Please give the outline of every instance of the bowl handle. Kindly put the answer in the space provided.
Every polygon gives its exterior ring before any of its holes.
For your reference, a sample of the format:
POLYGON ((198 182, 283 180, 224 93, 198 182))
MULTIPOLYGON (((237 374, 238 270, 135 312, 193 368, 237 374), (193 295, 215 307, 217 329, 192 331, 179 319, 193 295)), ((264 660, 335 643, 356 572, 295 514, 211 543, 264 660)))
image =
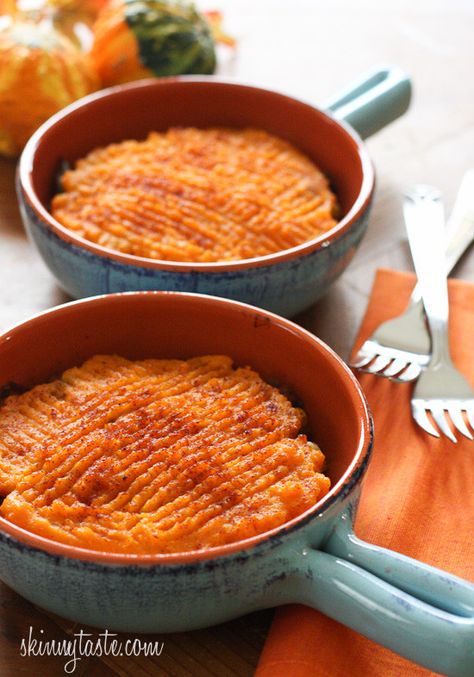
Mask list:
POLYGON ((365 543, 354 535, 349 513, 340 516, 333 532, 320 550, 306 548, 303 553, 303 566, 298 569, 304 576, 304 584, 298 575, 298 583, 295 587, 297 601, 310 606, 403 656, 432 670, 454 677, 474 677, 474 585, 440 570, 395 552, 365 543))
POLYGON ((386 66, 369 72, 351 86, 347 88, 322 106, 333 113, 337 119, 349 123, 359 134, 363 138, 367 138, 405 113, 410 103, 412 87, 409 77, 399 68, 395 66, 386 66))

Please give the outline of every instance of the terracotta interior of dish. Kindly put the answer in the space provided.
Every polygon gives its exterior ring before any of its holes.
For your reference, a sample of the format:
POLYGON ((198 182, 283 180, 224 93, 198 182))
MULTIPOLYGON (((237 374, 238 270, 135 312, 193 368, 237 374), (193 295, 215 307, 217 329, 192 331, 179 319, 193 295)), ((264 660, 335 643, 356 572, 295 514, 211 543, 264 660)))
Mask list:
POLYGON ((131 138, 142 139, 151 131, 162 131, 172 126, 195 126, 199 127, 220 126, 261 128, 288 140, 307 154, 327 174, 337 195, 344 215, 352 207, 360 193, 363 177, 363 164, 358 145, 351 135, 317 109, 280 94, 256 88, 219 82, 164 80, 138 84, 98 97, 68 113, 45 131, 38 144, 31 163, 33 189, 43 206, 48 210, 51 197, 56 190, 56 178, 64 161, 71 163, 96 147, 131 138))
POLYGON ((13 383, 23 388, 47 381, 67 368, 79 364, 94 354, 117 354, 130 358, 180 358, 215 353, 230 355, 237 364, 253 366, 266 379, 288 386, 302 403, 308 415, 313 438, 326 454, 329 474, 334 485, 357 454, 368 428, 367 417, 361 395, 348 371, 337 357, 316 339, 291 323, 248 307, 208 297, 196 297, 184 294, 150 292, 116 295, 78 302, 57 308, 22 325, 0 339, 0 387, 13 383))

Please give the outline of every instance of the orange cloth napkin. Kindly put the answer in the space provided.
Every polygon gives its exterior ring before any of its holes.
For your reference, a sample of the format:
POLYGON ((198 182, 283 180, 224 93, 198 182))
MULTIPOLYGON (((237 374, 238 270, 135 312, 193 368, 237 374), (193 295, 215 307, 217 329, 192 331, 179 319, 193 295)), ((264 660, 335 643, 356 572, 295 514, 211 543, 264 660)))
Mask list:
MULTIPOLYGON (((355 533, 365 540, 400 552, 474 582, 474 541, 472 534, 474 515, 474 442, 462 437, 456 445, 445 439, 436 439, 423 432, 411 419, 409 402, 413 385, 399 384, 364 373, 359 379, 373 412, 375 427, 375 447, 365 481, 355 526, 355 533)), ((398 677, 402 676, 419 677, 435 674, 400 657, 338 623, 307 607, 293 605, 277 610, 255 677, 398 677)), ((453 360, 474 385, 474 284, 452 279, 449 283, 450 311, 450 335, 453 360)), ((368 308, 355 345, 356 350, 381 322, 401 312, 405 307, 414 283, 414 275, 382 270, 377 272, 368 308)))

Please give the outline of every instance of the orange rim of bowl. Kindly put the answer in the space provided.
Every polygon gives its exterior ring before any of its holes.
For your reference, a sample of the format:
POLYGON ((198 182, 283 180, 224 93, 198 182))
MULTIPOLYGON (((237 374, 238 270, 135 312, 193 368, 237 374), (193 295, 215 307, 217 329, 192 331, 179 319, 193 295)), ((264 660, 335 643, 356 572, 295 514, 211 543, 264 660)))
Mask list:
POLYGON ((99 256, 108 258, 124 264, 153 269, 177 272, 229 272, 254 268, 290 261, 304 256, 329 244, 344 234, 360 217, 368 207, 374 191, 375 177, 373 165, 361 139, 353 129, 343 121, 338 120, 329 112, 321 110, 303 101, 275 91, 249 85, 234 83, 215 77, 180 76, 166 78, 142 80, 104 89, 82 98, 63 109, 50 118, 32 135, 24 149, 19 162, 19 180, 25 197, 33 210, 37 212, 43 221, 59 238, 99 256), (211 262, 198 262, 194 263, 147 258, 119 252, 94 243, 76 234, 65 227, 52 216, 39 200, 33 187, 32 174, 33 160, 41 139, 56 123, 72 114, 76 111, 105 97, 125 91, 156 86, 169 81, 224 84, 233 87, 267 92, 315 110, 350 138, 357 150, 362 170, 362 181, 357 198, 345 216, 331 229, 317 237, 291 248, 266 255, 233 261, 211 262))
POLYGON ((67 303, 39 313, 8 331, 0 338, 7 337, 12 340, 16 331, 20 331, 52 315, 78 305, 97 304, 107 303, 109 299, 124 297, 163 296, 189 297, 205 303, 229 305, 247 312, 258 313, 268 318, 273 322, 289 330, 306 343, 323 350, 352 390, 350 397, 359 415, 360 424, 357 448, 351 461, 342 475, 325 496, 304 512, 279 526, 246 539, 205 549, 173 553, 142 554, 118 553, 90 549, 59 542, 34 533, 9 521, 5 517, 0 517, 0 531, 23 544, 55 556, 63 556, 76 560, 91 562, 96 564, 121 565, 184 565, 219 558, 248 550, 266 541, 273 540, 279 543, 279 539, 295 529, 302 527, 327 508, 341 496, 345 496, 364 474, 371 452, 373 440, 373 428, 371 416, 365 396, 358 382, 349 368, 333 350, 314 335, 305 329, 286 319, 264 310, 239 302, 208 295, 180 292, 144 291, 146 292, 125 292, 91 297, 67 303))

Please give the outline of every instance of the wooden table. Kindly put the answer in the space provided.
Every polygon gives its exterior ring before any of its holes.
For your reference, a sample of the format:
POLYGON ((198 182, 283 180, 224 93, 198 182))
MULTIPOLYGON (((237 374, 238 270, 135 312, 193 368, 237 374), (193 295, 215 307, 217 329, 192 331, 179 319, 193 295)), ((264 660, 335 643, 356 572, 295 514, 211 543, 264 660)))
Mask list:
MULTIPOLYGON (((414 81, 414 99, 409 113, 367 143, 377 168, 378 188, 368 232, 350 268, 321 301, 297 319, 331 345, 342 357, 347 357, 367 302, 375 270, 379 267, 411 269, 400 209, 402 191, 413 182, 429 182, 443 189, 448 208, 452 204, 460 179, 473 161, 474 135, 474 82, 472 78, 472 24, 474 9, 471 0, 418 0, 395 0, 379 3, 374 0, 315 2, 311 0, 209 0, 203 7, 224 9, 227 28, 239 39, 237 58, 225 61, 220 70, 247 82, 272 87, 319 104, 362 72, 379 63, 395 63, 408 70, 414 81)), ((81 659, 74 675, 140 675, 201 676, 252 675, 272 614, 266 611, 205 631, 163 637, 165 644, 163 655, 154 659, 81 659)), ((36 312, 67 300, 25 237, 16 205, 13 162, 0 161, 0 331, 36 312)), ((65 638, 77 630, 73 624, 38 610, 4 586, 0 584, 0 674, 5 677, 29 674, 54 676, 64 674, 62 658, 20 658, 20 642, 32 625, 36 633, 43 629, 45 638, 65 638)), ((474 281, 474 258, 468 254, 456 269, 455 276, 474 281)))

